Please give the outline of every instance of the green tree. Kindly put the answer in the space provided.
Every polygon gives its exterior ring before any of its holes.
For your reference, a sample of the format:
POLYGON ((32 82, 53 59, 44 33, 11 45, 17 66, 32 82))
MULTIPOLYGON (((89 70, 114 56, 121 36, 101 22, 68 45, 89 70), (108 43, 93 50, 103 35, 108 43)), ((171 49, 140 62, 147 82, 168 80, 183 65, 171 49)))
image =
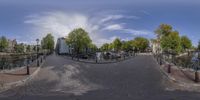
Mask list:
POLYGON ((109 44, 108 43, 104 43, 101 47, 101 50, 104 51, 108 51, 109 49, 109 44))
POLYGON ((4 51, 8 46, 8 41, 5 36, 2 36, 0 39, 0 51, 4 51))
POLYGON ((174 31, 168 34, 168 35, 161 38, 161 46, 164 52, 165 51, 170 51, 175 53, 179 53, 181 50, 181 40, 179 34, 179 32, 178 31, 174 31))
POLYGON ((121 48, 122 44, 119 38, 116 38, 113 42, 113 46, 114 50, 118 52, 121 48))
POLYGON ((113 47, 113 43, 110 43, 108 48, 109 50, 113 50, 114 46, 113 47))
POLYGON ((172 26, 167 24, 161 24, 155 31, 156 34, 158 39, 161 39, 162 36, 166 36, 170 34, 172 31, 172 26))
POLYGON ((123 41, 122 44, 121 49, 125 51, 129 51, 132 50, 133 46, 132 48, 132 41, 123 41))
POLYGON ((92 41, 89 36, 87 32, 83 29, 81 28, 77 28, 79 29, 74 29, 73 31, 69 33, 67 39, 66 40, 67 44, 71 45, 75 50, 77 54, 79 54, 81 50, 86 49, 84 48, 88 48, 92 41))
POLYGON ((50 33, 46 35, 47 36, 43 38, 41 42, 42 48, 42 49, 46 49, 51 51, 51 53, 54 49, 54 43, 55 45, 54 41, 54 38, 50 33))
POLYGON ((31 46, 29 44, 26 48, 26 51, 29 52, 31 51, 31 46))
POLYGON ((197 49, 200 51, 200 40, 199 40, 197 49))
POLYGON ((149 48, 149 40, 143 37, 137 37, 133 40, 133 44, 134 48, 140 51, 144 51, 148 46, 149 48))
POLYGON ((181 45, 183 49, 183 50, 190 49, 192 46, 191 40, 186 36, 182 36, 181 39, 181 45))
POLYGON ((21 44, 17 44, 15 47, 15 51, 18 53, 23 53, 24 51, 24 44, 22 42, 21 44))
POLYGON ((89 47, 91 50, 89 51, 93 52, 96 52, 98 49, 98 47, 94 44, 91 43, 89 46, 89 47))

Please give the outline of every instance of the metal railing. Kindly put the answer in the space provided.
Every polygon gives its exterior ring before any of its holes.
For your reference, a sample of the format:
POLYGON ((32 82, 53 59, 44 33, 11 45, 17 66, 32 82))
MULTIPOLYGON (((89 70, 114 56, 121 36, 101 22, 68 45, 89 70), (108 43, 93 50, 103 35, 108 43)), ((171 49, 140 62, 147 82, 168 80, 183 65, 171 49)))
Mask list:
POLYGON ((100 64, 105 63, 113 63, 122 61, 132 58, 136 56, 136 53, 130 53, 122 55, 121 53, 120 57, 118 54, 118 56, 112 55, 106 55, 102 54, 100 58, 98 57, 97 56, 97 55, 93 53, 94 54, 80 55, 70 55, 71 59, 77 61, 89 63, 96 63, 100 64))
POLYGON ((31 55, 26 55, 10 56, 1 56, 0 59, 0 72, 8 71, 24 67, 36 66, 37 60, 40 62, 39 63, 43 62, 43 58, 44 60, 46 56, 47 55, 41 54, 40 53, 38 59, 37 58, 37 54, 33 54, 31 55))
POLYGON ((182 70, 185 69, 189 69, 194 72, 195 72, 195 79, 194 77, 195 82, 199 82, 199 77, 198 72, 200 69, 200 59, 198 59, 191 61, 186 59, 185 61, 181 61, 180 58, 175 57, 175 55, 165 54, 162 53, 158 54, 153 54, 154 57, 159 65, 167 65, 168 67, 168 73, 171 73, 171 66, 174 66, 172 65, 179 67, 177 68, 182 71, 180 72, 185 72, 183 71, 182 70))

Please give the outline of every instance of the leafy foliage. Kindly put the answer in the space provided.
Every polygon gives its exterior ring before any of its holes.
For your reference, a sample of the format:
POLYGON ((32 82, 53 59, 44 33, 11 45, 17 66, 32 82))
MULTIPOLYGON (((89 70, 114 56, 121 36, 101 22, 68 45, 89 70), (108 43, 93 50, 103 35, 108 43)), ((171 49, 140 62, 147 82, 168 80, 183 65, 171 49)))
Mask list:
POLYGON ((5 36, 2 36, 0 39, 0 51, 1 51, 5 50, 8 46, 8 41, 5 36))
POLYGON ((133 44, 134 48, 140 51, 144 51, 148 46, 149 48, 149 40, 143 37, 137 37, 133 40, 133 44))
POLYGON ((15 51, 18 53, 23 53, 24 51, 24 44, 22 42, 21 44, 17 44, 15 47, 15 51))
POLYGON ((102 45, 101 48, 102 51, 108 51, 109 49, 109 45, 110 44, 106 43, 102 45))
POLYGON ((181 40, 179 34, 179 32, 177 31, 172 31, 174 32, 170 32, 168 35, 161 38, 161 46, 164 51, 173 51, 171 52, 179 53, 181 50, 181 40))
POLYGON ((92 41, 89 36, 87 32, 83 29, 81 28, 77 28, 79 29, 74 29, 73 31, 69 33, 67 39, 66 40, 67 44, 71 45, 75 50, 77 53, 80 53, 81 50, 85 48, 88 48, 92 42, 92 41))
POLYGON ((132 50, 133 47, 132 42, 133 41, 123 41, 122 44, 121 49, 125 51, 129 51, 132 50))
POLYGON ((121 48, 122 44, 119 38, 117 38, 113 41, 112 45, 113 43, 113 47, 115 51, 119 51, 121 48))
POLYGON ((165 36, 169 35, 172 31, 172 26, 167 24, 161 24, 155 31, 156 34, 159 40, 162 36, 165 36))
POLYGON ((45 49, 49 49, 47 50, 53 51, 54 47, 54 38, 50 33, 46 35, 47 36, 43 38, 41 42, 42 48, 45 49))
POLYGON ((192 44, 190 39, 186 36, 182 36, 181 39, 181 45, 184 50, 189 49, 192 47, 192 44))
POLYGON ((29 52, 31 51, 31 46, 29 44, 26 48, 26 51, 29 52))

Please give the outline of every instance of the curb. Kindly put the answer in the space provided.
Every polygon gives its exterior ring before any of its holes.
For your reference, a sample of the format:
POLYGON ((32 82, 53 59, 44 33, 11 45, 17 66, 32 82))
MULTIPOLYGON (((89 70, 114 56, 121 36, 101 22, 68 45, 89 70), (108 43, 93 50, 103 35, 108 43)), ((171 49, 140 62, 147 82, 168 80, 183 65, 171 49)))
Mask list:
POLYGON ((173 82, 178 83, 181 85, 186 84, 182 82, 177 80, 169 75, 168 73, 164 71, 154 57, 152 56, 154 60, 158 66, 161 73, 166 76, 168 80, 173 82))
MULTIPOLYGON (((171 76, 160 67, 163 67, 159 65, 159 64, 153 56, 154 61, 158 64, 158 65, 160 72, 167 77, 168 80, 172 82, 177 83, 177 85, 182 86, 189 85, 190 86, 200 86, 200 84, 197 84, 193 83, 195 84, 189 83, 185 83, 181 81, 177 80, 173 77, 171 76)), ((187 87, 188 87, 189 86, 187 86, 187 87)))
POLYGON ((22 85, 27 81, 32 79, 33 77, 34 79, 35 74, 36 76, 38 72, 39 72, 45 61, 45 59, 42 64, 30 75, 26 78, 18 81, 5 84, 2 85, 2 88, 0 88, 0 93, 10 89, 13 87, 22 85))

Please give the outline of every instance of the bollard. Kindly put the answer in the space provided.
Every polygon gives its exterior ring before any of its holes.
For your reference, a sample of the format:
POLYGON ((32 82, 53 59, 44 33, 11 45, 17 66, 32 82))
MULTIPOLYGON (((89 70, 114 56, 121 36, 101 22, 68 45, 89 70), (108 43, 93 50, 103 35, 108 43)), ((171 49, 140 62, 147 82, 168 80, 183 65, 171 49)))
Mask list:
POLYGON ((37 66, 39 67, 40 66, 39 63, 39 59, 37 59, 37 66))
POLYGON ((160 59, 160 65, 162 65, 162 59, 160 59))
POLYGON ((29 68, 29 64, 27 64, 27 75, 30 75, 29 68))
POLYGON ((171 66, 172 65, 168 64, 168 73, 171 73, 171 66))
POLYGON ((29 60, 27 60, 27 75, 30 75, 29 68, 29 60))
POLYGON ((41 58, 41 64, 43 61, 41 56, 41 58))
POLYGON ((196 71, 195 74, 195 82, 199 82, 199 78, 198 71, 196 71))

